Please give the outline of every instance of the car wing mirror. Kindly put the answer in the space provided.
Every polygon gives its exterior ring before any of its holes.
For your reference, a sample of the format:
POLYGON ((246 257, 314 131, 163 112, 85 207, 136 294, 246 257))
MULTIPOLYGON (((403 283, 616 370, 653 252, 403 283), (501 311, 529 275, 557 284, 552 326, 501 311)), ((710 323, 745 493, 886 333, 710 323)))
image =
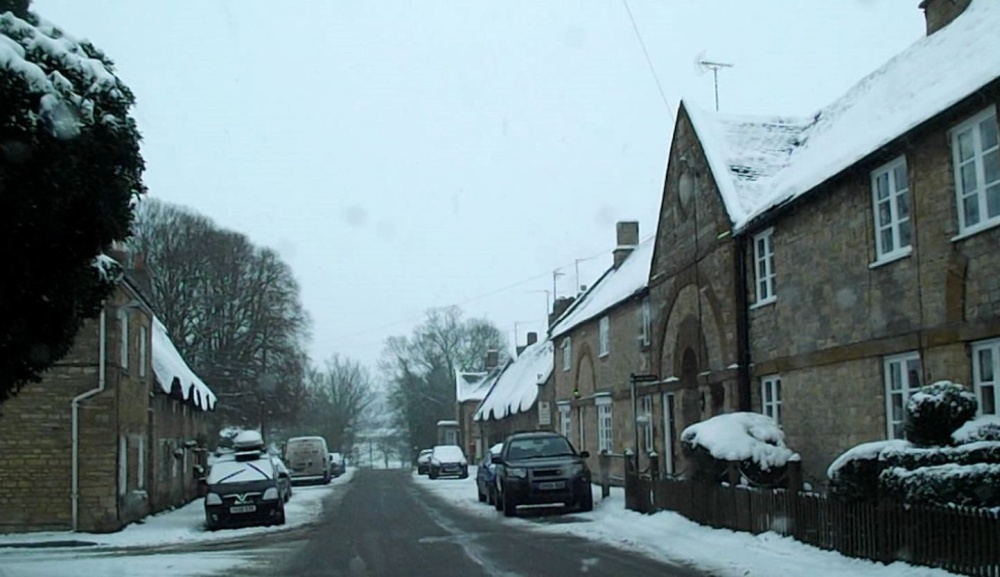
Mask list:
POLYGON ((498 456, 494 456, 492 459, 492 464, 504 464, 504 460, 502 457, 498 456))
POLYGON ((586 459, 590 457, 590 455, 589 451, 584 450, 579 453, 579 456, 584 459, 586 459))

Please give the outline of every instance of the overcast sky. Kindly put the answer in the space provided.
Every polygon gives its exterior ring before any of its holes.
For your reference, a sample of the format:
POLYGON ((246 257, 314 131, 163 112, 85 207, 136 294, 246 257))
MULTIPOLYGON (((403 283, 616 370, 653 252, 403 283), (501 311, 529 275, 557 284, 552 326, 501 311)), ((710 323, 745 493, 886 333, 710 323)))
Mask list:
POLYGON ((667 100, 662 99, 623 2, 617 0, 387 1, 365 0, 34 0, 34 10, 75 36, 90 39, 116 62, 119 74, 138 96, 135 115, 144 137, 145 178, 151 196, 192 208, 264 245, 275 247, 294 268, 314 327, 310 351, 316 362, 337 351, 374 364, 386 336, 408 333, 426 308, 459 303, 469 315, 490 317, 513 339, 516 322, 520 340, 528 330, 543 331, 546 300, 554 268, 567 273, 557 281, 560 296, 574 293, 576 259, 599 257, 579 263, 580 283, 590 283, 610 264, 616 220, 639 220, 643 239, 654 233, 674 115, 681 98, 703 108, 713 108, 712 75, 698 73, 697 56, 736 65, 720 73, 721 108, 727 113, 810 114, 923 35, 923 17, 914 0, 627 0, 667 100))

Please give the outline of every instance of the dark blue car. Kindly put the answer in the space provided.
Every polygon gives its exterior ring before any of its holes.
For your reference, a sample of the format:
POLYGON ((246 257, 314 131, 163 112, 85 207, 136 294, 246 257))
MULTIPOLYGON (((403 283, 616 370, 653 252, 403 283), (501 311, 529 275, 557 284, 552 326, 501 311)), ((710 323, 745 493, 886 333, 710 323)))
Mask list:
POLYGON ((494 504, 496 499, 495 472, 495 466, 492 461, 494 456, 499 455, 503 447, 502 442, 492 446, 480 464, 477 471, 477 491, 479 501, 494 504))

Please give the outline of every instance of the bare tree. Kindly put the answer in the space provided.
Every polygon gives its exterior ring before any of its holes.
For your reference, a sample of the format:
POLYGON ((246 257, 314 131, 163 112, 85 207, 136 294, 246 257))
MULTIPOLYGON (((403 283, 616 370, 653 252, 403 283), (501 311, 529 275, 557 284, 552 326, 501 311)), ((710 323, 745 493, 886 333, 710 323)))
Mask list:
POLYGON ((327 361, 323 370, 310 370, 308 378, 308 402, 301 414, 297 425, 288 430, 298 434, 324 435, 331 450, 346 450, 353 444, 355 435, 361 427, 365 427, 371 418, 371 409, 377 397, 373 381, 368 369, 357 362, 335 354, 327 361))

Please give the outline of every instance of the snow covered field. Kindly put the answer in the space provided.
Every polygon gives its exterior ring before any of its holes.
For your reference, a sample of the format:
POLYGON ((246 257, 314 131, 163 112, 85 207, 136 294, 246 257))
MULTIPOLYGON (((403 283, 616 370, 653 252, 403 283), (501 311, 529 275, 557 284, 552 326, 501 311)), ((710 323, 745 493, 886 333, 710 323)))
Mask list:
POLYGON ((773 533, 759 535, 707 528, 696 524, 675 513, 663 512, 652 515, 644 515, 624 509, 624 490, 613 487, 610 498, 601 500, 599 487, 594 486, 595 510, 589 513, 570 513, 558 523, 547 523, 545 516, 530 515, 526 518, 508 519, 487 504, 478 502, 476 494, 475 468, 470 468, 470 477, 466 479, 440 479, 432 481, 426 477, 414 475, 415 483, 421 488, 477 516, 493 518, 499 523, 511 524, 525 529, 558 534, 568 533, 619 547, 669 562, 687 564, 717 575, 729 577, 753 577, 799 575, 822 575, 828 577, 868 576, 873 577, 943 577, 954 575, 945 571, 897 563, 887 566, 817 549, 773 533))
POLYGON ((253 563, 255 555, 267 555, 266 549, 256 549, 250 553, 237 551, 194 551, 151 553, 150 548, 226 541, 295 528, 317 520, 322 513, 324 499, 351 480, 356 470, 352 468, 328 485, 294 487, 292 499, 286 504, 286 525, 279 527, 252 527, 211 532, 205 530, 202 498, 181 508, 149 517, 144 522, 130 525, 118 533, 100 534, 57 532, 0 535, 0 577, 37 577, 57 575, 61 577, 109 577, 138 575, 153 577, 180 577, 188 575, 205 575, 253 563), (58 543, 71 541, 93 543, 90 547, 60 547, 58 543), (28 544, 47 546, 42 548, 23 548, 28 544), (135 549, 137 554, 130 554, 129 549, 135 549))

